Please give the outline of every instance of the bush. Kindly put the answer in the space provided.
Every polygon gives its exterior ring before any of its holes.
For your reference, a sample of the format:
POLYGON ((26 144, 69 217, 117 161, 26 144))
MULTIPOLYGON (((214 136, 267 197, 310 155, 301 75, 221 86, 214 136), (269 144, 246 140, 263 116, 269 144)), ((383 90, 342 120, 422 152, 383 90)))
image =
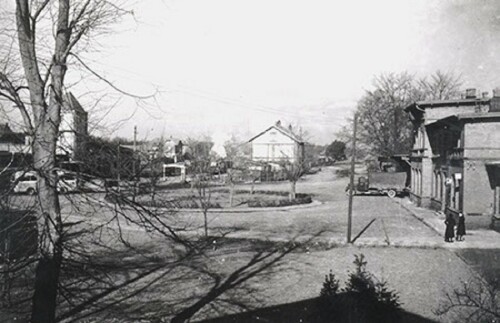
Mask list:
MULTIPOLYGON (((254 189, 253 194, 273 195, 284 196, 288 196, 290 192, 286 191, 279 191, 261 190, 255 190, 254 189)), ((245 190, 235 190, 235 194, 247 194, 251 191, 245 190)))
POLYGON ((335 173, 336 173, 337 177, 341 178, 346 177, 348 177, 350 174, 350 170, 348 169, 337 169, 335 173))
POLYGON ((339 290, 339 280, 335 279, 335 275, 331 272, 331 269, 329 274, 325 276, 325 281, 323 282, 323 286, 320 292, 320 296, 323 297, 329 297, 337 295, 337 294, 339 290))
POLYGON ((335 277, 331 272, 326 277, 321 291, 318 305, 321 306, 323 319, 325 322, 330 321, 338 321, 338 318, 349 318, 354 322, 401 322, 401 305, 397 292, 388 289, 387 282, 379 280, 366 270, 366 262, 363 254, 355 256, 355 260, 356 270, 350 274, 345 288, 343 288, 341 293, 338 293, 338 282, 335 277))
MULTIPOLYGON (((181 199, 177 200, 151 200, 141 201, 140 204, 145 207, 150 207, 171 208, 176 208, 197 209, 201 209, 200 202, 193 199, 181 199)), ((209 208, 212 209, 212 208, 219 209, 223 207, 217 202, 210 202, 209 208)))
POLYGON ((312 200, 311 196, 304 194, 297 194, 297 198, 294 199, 290 201, 289 199, 266 200, 253 200, 248 202, 248 206, 251 207, 280 207, 287 206, 304 204, 308 204, 312 202, 312 200))

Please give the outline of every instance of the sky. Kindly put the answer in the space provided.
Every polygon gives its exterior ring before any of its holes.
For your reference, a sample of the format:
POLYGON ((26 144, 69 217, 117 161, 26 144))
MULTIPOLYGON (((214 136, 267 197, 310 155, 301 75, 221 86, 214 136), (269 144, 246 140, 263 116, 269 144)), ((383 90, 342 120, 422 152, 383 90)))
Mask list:
POLYGON ((279 120, 301 127, 308 133, 309 141, 319 144, 327 144, 335 139, 335 134, 352 114, 357 102, 366 90, 371 88, 374 76, 385 73, 406 71, 418 77, 426 76, 438 70, 462 76, 464 89, 471 86, 487 92, 500 85, 500 5, 494 0, 469 1, 447 0, 359 0, 349 1, 287 0, 146 0, 136 2, 133 8, 135 14, 113 27, 113 33, 99 39, 99 50, 85 55, 90 65, 121 89, 139 95, 156 94, 153 100, 139 101, 123 96, 112 110, 93 108, 90 118, 101 125, 94 130, 103 134, 132 138, 134 126, 137 126, 138 138, 211 136, 217 141, 227 140, 231 134, 248 139, 279 120))

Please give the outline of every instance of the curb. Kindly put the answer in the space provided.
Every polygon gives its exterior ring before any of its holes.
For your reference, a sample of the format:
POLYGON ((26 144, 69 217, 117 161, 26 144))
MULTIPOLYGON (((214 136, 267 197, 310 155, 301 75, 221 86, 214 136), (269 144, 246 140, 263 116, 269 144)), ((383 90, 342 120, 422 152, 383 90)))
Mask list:
MULTIPOLYGON (((266 211, 285 211, 299 209, 305 209, 325 204, 323 202, 315 200, 314 199, 311 203, 305 204, 294 205, 281 207, 274 207, 246 208, 242 209, 234 208, 219 208, 221 209, 213 208, 209 209, 207 213, 252 213, 266 211)), ((178 208, 173 210, 181 212, 201 213, 204 211, 197 208, 189 209, 191 208, 178 208)))
MULTIPOLYGON (((219 208, 221 209, 213 208, 209 209, 207 213, 252 213, 266 211, 285 211, 299 209, 305 209, 314 207, 319 206, 324 204, 324 202, 313 200, 311 203, 278 207, 274 207, 246 208, 242 209, 234 208, 219 208)), ((203 213, 203 210, 196 208, 173 208, 171 209, 178 212, 203 213)), ((100 200, 93 197, 88 196, 87 198, 97 204, 104 206, 114 206, 114 204, 104 200, 100 200)), ((150 207, 156 209, 163 209, 165 208, 159 207, 150 207)))
POLYGON ((411 208, 405 205, 399 200, 394 200, 393 198, 394 201, 407 211, 414 217, 428 227, 438 234, 440 235, 442 234, 441 230, 439 230, 433 225, 427 221, 426 220, 424 217, 420 216, 411 208))

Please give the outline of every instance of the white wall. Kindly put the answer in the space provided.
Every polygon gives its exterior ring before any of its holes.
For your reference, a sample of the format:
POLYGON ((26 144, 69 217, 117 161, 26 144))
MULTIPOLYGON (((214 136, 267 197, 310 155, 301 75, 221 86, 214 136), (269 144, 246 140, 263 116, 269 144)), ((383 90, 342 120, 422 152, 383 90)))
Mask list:
POLYGON ((252 141, 252 156, 253 160, 272 161, 278 161, 286 159, 295 160, 297 149, 296 150, 297 143, 292 139, 281 132, 273 128, 268 131, 252 141))

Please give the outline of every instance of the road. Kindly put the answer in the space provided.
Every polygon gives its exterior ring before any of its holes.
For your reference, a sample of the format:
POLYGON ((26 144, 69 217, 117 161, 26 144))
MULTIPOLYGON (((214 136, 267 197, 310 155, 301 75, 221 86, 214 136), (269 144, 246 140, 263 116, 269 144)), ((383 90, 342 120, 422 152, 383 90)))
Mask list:
MULTIPOLYGON (((209 227, 212 232, 226 232, 231 230, 235 231, 232 236, 271 240, 306 239, 321 233, 318 239, 327 243, 341 243, 346 241, 348 198, 345 193, 348 178, 336 178, 335 168, 329 167, 316 174, 305 176, 297 185, 297 192, 311 194, 314 200, 320 203, 307 207, 302 206, 297 208, 254 210, 247 212, 240 210, 233 212, 220 212, 214 208, 209 215, 209 227)), ((437 234, 411 215, 407 210, 385 196, 354 196, 352 236, 354 238, 371 220, 376 219, 357 241, 361 244, 379 243, 397 245, 413 243, 419 244, 427 241, 438 242, 442 240, 437 234)), ((202 218, 199 212, 186 211, 182 213, 185 221, 200 227, 202 218)), ((273 190, 288 191, 289 184, 285 182, 276 184, 261 184, 256 186, 255 190, 273 190)))
MULTIPOLYGON (((349 178, 337 178, 334 167, 328 167, 316 174, 306 176, 297 183, 297 192, 310 194, 315 202, 311 205, 302 205, 298 207, 255 209, 250 210, 236 209, 234 211, 211 209, 208 216, 210 235, 226 234, 231 237, 278 241, 295 239, 301 241, 311 239, 324 245, 334 245, 346 243, 348 198, 344 192, 349 178)), ((351 237, 355 238, 373 219, 374 221, 356 241, 357 245, 431 246, 441 244, 442 240, 440 236, 413 216, 398 203, 385 196, 355 196, 354 200, 351 237)), ((143 227, 132 223, 139 220, 136 211, 125 208, 117 208, 112 204, 105 201, 102 193, 74 194, 61 195, 61 207, 65 218, 75 220, 85 220, 87 224, 117 226, 126 231, 144 231, 143 227), (118 224, 113 220, 118 211, 134 222, 122 221, 118 224)), ((166 221, 170 226, 186 228, 186 233, 199 234, 203 229, 203 214, 197 210, 181 210, 174 213, 167 211, 166 221)), ((256 184, 255 190, 288 191, 289 182, 256 184)), ((35 197, 17 196, 13 200, 15 204, 24 206, 35 203, 35 197)), ((241 186, 236 189, 244 189, 249 187, 241 186)))
MULTIPOLYGON (((212 235, 227 233, 231 237, 278 241, 293 239, 302 240, 321 234, 313 239, 310 251, 297 252, 288 256, 278 270, 267 276, 264 281, 260 278, 249 282, 259 291, 255 296, 265 300, 266 305, 285 303, 317 296, 325 275, 332 270, 340 280, 345 282, 349 270, 353 270, 354 255, 364 253, 368 262, 368 270, 381 279, 387 280, 390 287, 398 291, 406 310, 440 322, 454 321, 448 317, 436 317, 433 312, 444 295, 444 291, 450 291, 475 274, 462 260, 449 250, 432 247, 442 245, 442 237, 414 217, 397 203, 384 196, 356 196, 354 200, 353 221, 353 237, 374 218, 375 221, 356 242, 353 246, 346 245, 348 199, 344 192, 348 178, 336 178, 335 168, 327 168, 317 174, 305 176, 297 185, 297 192, 311 194, 316 202, 313 206, 283 209, 222 212, 213 209, 209 214, 209 228, 212 235)), ((82 225, 96 226, 100 225, 114 230, 119 228, 129 238, 139 243, 146 238, 144 228, 134 223, 125 221, 111 221, 116 211, 113 205, 104 201, 103 194, 92 194, 88 195, 68 194, 61 199, 62 211, 69 221, 83 220, 82 225)), ((202 234, 203 216, 199 211, 187 210, 168 214, 165 218, 170 224, 191 229, 183 234, 202 234)), ((231 255, 222 250, 207 259, 229 271, 239 266, 252 256, 252 252, 236 248, 231 255)), ((258 185, 255 189, 268 190, 288 190, 288 183, 258 185)), ((134 220, 139 219, 128 208, 118 210, 134 220)), ((33 202, 29 197, 16 197, 24 203, 33 202)))

